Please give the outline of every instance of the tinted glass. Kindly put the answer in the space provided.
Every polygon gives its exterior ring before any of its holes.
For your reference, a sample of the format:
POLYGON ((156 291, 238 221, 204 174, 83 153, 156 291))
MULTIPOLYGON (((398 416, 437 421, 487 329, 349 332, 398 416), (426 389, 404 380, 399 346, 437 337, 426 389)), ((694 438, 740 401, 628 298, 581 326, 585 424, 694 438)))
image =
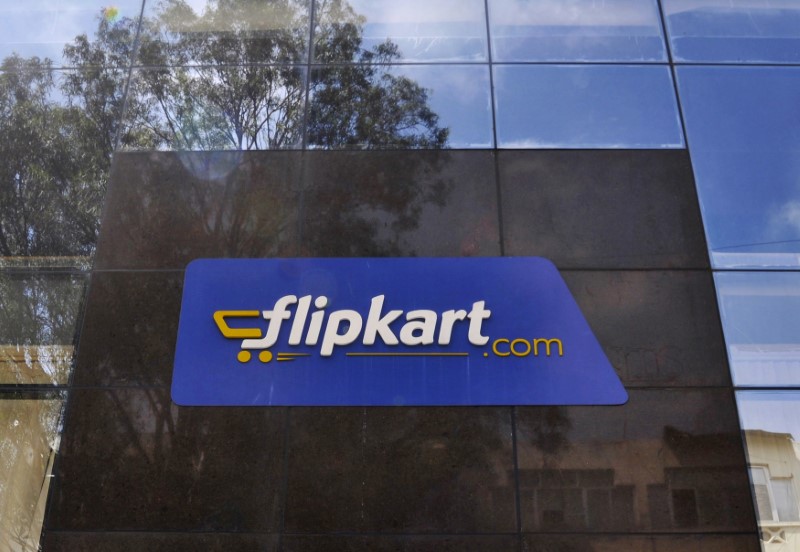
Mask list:
POLYGON ((489 72, 488 66, 453 65, 401 66, 369 66, 362 65, 322 68, 313 70, 309 102, 308 147, 365 149, 384 148, 485 148, 493 146, 489 72))
POLYGON ((609 0, 602 2, 591 0, 552 0, 536 2, 525 0, 493 0, 489 2, 493 61, 513 61, 667 61, 657 6, 654 0, 609 0))
POLYGON ((698 189, 713 265, 717 267, 799 267, 800 263, 800 191, 796 183, 800 168, 800 101, 800 68, 756 67, 681 67, 677 70, 679 88, 698 189))
POLYGON ((34 0, 23 2, 15 2, 11 0, 0 0, 0 59, 14 54, 23 57, 49 58, 55 66, 75 66, 87 61, 75 47, 79 45, 78 37, 85 34, 88 38, 87 47, 113 44, 117 47, 105 50, 105 55, 92 58, 91 64, 128 64, 130 60, 136 28, 140 15, 142 0, 124 0, 110 4, 96 0, 34 0))
POLYGON ((487 61, 487 49, 484 0, 408 0, 401 2, 389 0, 337 0, 317 3, 315 15, 315 60, 321 62, 351 62, 360 61, 373 62, 382 60, 381 53, 388 54, 390 59, 396 61, 487 61), (347 48, 336 38, 342 36, 341 28, 347 25, 361 38, 357 49, 347 48))
POLYGON ((670 71, 666 66, 566 66, 556 65, 534 66, 494 66, 494 76, 498 146, 504 148, 683 148, 683 140, 670 71))
POLYGON ((724 63, 768 62, 773 63, 797 63, 800 59, 800 4, 795 0, 662 0, 674 60, 679 61, 690 61, 724 63))
POLYGON ((733 273, 717 272, 715 276, 723 324, 735 385, 780 386, 800 384, 800 273, 761 273, 755 272, 733 273))

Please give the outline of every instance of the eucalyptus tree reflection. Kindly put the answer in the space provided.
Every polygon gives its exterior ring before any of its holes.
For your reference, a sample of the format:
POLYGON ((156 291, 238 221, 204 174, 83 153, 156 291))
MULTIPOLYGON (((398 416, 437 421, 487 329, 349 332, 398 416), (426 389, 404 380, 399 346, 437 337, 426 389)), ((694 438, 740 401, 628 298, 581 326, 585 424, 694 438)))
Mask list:
MULTIPOLYGON (((306 0, 272 0, 264 3, 251 0, 211 0, 200 15, 183 0, 162 0, 153 16, 143 21, 139 62, 150 68, 139 71, 131 89, 137 111, 132 134, 123 138, 135 146, 143 139, 152 146, 179 149, 271 149, 301 146, 303 137, 303 118, 306 87, 306 69, 296 64, 307 62, 309 12, 306 0)), ((313 72, 309 100, 308 143, 316 147, 337 148, 417 147, 438 148, 445 146, 449 130, 438 126, 438 116, 428 107, 428 92, 409 78, 392 76, 387 65, 399 57, 397 46, 389 41, 370 50, 362 49, 363 21, 347 3, 338 0, 319 3, 314 28, 317 59, 350 60, 348 64, 313 72)))
POLYGON ((68 274, 0 274, 0 384, 66 384, 72 359, 72 346, 77 326, 80 305, 84 289, 84 277, 68 274))
POLYGON ((71 256, 84 257, 91 254, 97 235, 100 204, 105 188, 105 181, 110 163, 112 129, 101 128, 110 124, 110 114, 95 120, 90 117, 79 98, 53 98, 58 92, 56 78, 48 60, 27 59, 12 56, 2 62, 0 78, 0 256, 71 256))

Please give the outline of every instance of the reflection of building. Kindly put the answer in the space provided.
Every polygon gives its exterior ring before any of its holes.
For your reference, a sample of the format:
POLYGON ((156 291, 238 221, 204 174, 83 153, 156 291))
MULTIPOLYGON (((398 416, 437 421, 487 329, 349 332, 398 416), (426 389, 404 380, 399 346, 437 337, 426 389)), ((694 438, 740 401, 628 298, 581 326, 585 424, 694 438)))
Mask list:
POLYGON ((800 515, 797 498, 800 494, 800 443, 794 440, 790 434, 768 432, 760 430, 745 430, 754 495, 765 552, 793 552, 800 551, 800 515))
MULTIPOLYGON (((693 435, 667 427, 662 439, 645 439, 605 443, 589 442, 572 444, 568 456, 557 461, 558 469, 526 469, 524 464, 520 466, 520 498, 535 510, 533 529, 587 530, 614 532, 643 531, 723 531, 748 524, 749 509, 736 506, 750 501, 749 495, 737 482, 737 468, 730 462, 738 447, 736 435, 693 435), (618 453, 622 447, 627 452, 622 456, 618 453)), ((553 459, 533 454, 530 458, 534 464, 553 464, 553 459)))

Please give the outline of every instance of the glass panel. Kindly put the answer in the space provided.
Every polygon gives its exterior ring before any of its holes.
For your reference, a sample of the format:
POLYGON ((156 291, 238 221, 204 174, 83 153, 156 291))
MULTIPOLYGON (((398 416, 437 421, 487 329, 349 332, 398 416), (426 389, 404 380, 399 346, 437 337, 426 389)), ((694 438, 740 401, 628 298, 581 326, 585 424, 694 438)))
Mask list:
POLYGON ((64 274, 0 274, 0 384, 66 384, 71 367, 73 346, 85 284, 85 276, 64 274))
POLYGON ((674 61, 681 61, 746 63, 750 62, 797 63, 800 59, 800 4, 795 0, 662 0, 674 61))
POLYGON ((798 505, 797 501, 800 479, 800 391, 741 391, 736 393, 741 421, 746 440, 748 460, 753 466, 752 473, 755 499, 762 524, 770 528, 769 533, 774 534, 781 533, 792 551, 800 542, 800 527, 798 523, 798 505))
POLYGON ((670 71, 666 66, 583 66, 549 65, 541 66, 494 66, 498 141, 500 148, 683 148, 683 140, 670 71))
POLYGON ((124 65, 129 63, 136 29, 141 10, 142 0, 124 0, 111 4, 96 0, 34 0, 22 2, 14 2, 10 0, 0 0, 0 59, 14 54, 24 57, 35 56, 51 60, 55 66, 73 66, 79 63, 81 56, 92 44, 107 42, 112 36, 117 48, 106 50, 105 55, 93 58, 94 64, 107 64, 124 65), (88 42, 79 39, 80 35, 88 36, 88 42))
POLYGON ((318 62, 372 62, 384 52, 391 61, 487 61, 487 49, 484 0, 405 0, 401 2, 390 0, 330 0, 317 3, 314 56, 318 62))
POLYGON ((63 266, 87 268, 94 250, 99 224, 99 216, 109 171, 127 71, 119 68, 109 68, 81 71, 55 71, 37 59, 8 58, 3 62, 0 77, 0 267, 17 266, 63 266))
POLYGON ((226 1, 200 0, 187 3, 182 0, 147 1, 142 25, 138 63, 142 65, 174 66, 199 64, 228 65, 259 63, 289 63, 307 60, 307 48, 309 33, 309 0, 281 0, 266 2, 247 0, 230 0, 226 1))
POLYGON ((315 69, 312 76, 308 136, 309 147, 365 149, 392 148, 487 148, 492 146, 491 106, 488 66, 379 66, 359 65, 315 69))
POLYGON ((127 109, 119 147, 129 150, 187 150, 192 151, 289 149, 301 147, 306 70, 298 67, 257 65, 235 66, 217 64, 194 68, 184 67, 140 69, 134 71, 126 103, 127 109))
POLYGON ((783 386, 800 384, 800 273, 759 273, 755 272, 737 273, 726 273, 718 272, 715 276, 722 320, 734 381, 737 386, 783 386))
POLYGON ((600 2, 593 0, 552 0, 533 2, 529 0, 493 0, 489 2, 493 61, 500 61, 667 61, 657 4, 652 0, 607 0, 600 2))
POLYGON ((718 268, 755 267, 775 268, 800 266, 800 189, 797 184, 800 167, 800 107, 800 68, 756 67, 679 67, 677 71, 679 88, 698 189, 713 265, 718 268))
POLYGON ((11 551, 38 550, 41 531, 55 454, 58 448, 61 409, 64 395, 55 394, 46 396, 0 395, 0 549, 11 551))

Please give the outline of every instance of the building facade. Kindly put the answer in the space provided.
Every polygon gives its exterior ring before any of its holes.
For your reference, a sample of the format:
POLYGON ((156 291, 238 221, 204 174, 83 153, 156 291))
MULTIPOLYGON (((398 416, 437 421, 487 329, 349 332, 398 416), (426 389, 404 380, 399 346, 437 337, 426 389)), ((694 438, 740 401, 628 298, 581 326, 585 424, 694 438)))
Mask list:
POLYGON ((297 0, 128 1, 105 6, 43 1, 23 6, 0 1, 0 387, 0 550, 520 550, 546 552, 792 551, 800 549, 798 422, 800 167, 800 5, 794 0, 433 1, 297 0), (630 397, 622 406, 577 406, 193 407, 174 404, 170 391, 185 269, 199 258, 420 257, 540 256, 555 263, 630 397))

